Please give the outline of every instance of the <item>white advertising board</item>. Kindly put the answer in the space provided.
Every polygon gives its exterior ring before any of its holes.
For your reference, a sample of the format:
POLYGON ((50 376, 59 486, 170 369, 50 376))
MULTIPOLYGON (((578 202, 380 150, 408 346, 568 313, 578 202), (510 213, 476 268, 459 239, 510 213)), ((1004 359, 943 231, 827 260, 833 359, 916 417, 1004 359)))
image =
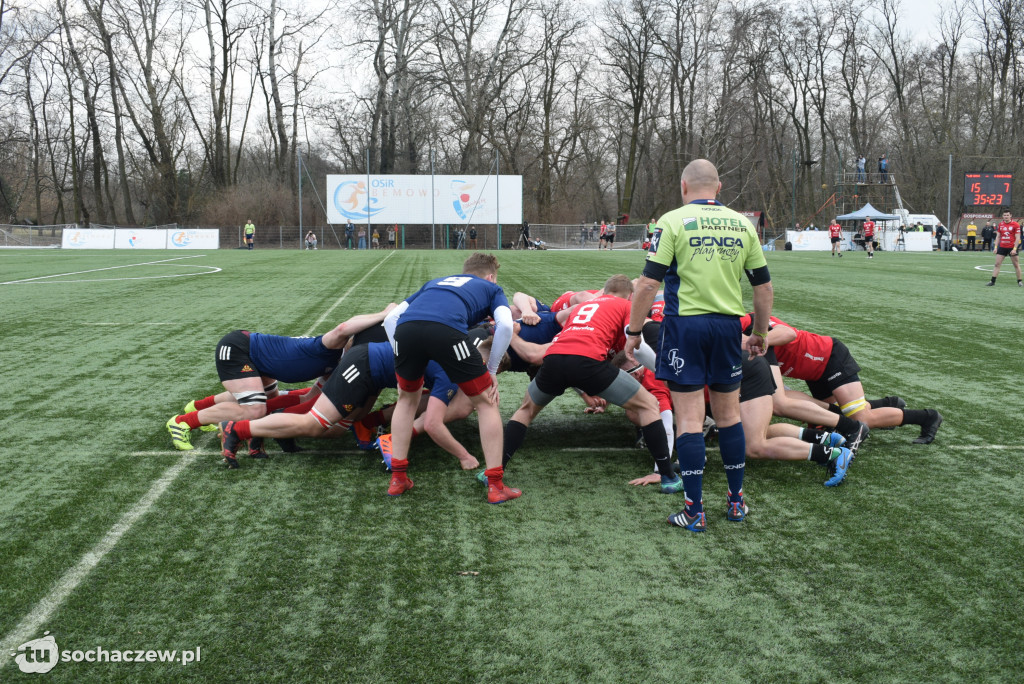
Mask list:
POLYGON ((831 243, 828 231, 796 231, 788 230, 786 234, 786 241, 792 243, 793 251, 827 251, 831 250, 831 243))
POLYGON ((517 224, 522 222, 522 176, 446 175, 372 175, 327 175, 328 221, 334 224, 344 224, 351 220, 355 224, 472 224, 517 224))
POLYGON ((114 249, 162 249, 166 248, 167 234, 167 229, 129 229, 117 228, 115 232, 114 249))
POLYGON ((218 249, 220 233, 219 229, 175 229, 167 231, 166 248, 171 249, 218 249))
POLYGON ((62 248, 75 249, 110 249, 114 248, 115 230, 111 229, 94 229, 73 227, 64 229, 62 236, 62 248))

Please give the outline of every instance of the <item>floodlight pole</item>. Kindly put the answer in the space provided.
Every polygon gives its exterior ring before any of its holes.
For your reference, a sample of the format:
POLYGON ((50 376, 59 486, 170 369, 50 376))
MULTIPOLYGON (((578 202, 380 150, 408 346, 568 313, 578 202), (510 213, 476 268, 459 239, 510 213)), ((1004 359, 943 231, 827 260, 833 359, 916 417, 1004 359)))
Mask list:
POLYGON ((947 195, 947 222, 946 227, 949 231, 951 224, 951 198, 952 176, 952 164, 953 156, 951 153, 949 156, 948 178, 947 195))
POLYGON ((796 152, 794 148, 792 152, 792 165, 793 169, 792 180, 792 229, 796 231, 796 218, 795 220, 796 212, 796 152))
POLYGON ((495 157, 496 179, 496 205, 497 243, 497 249, 501 250, 501 234, 500 211, 500 156, 497 147, 495 147, 495 157))
POLYGON ((436 200, 435 193, 435 177, 434 154, 434 150, 431 148, 430 153, 431 179, 431 204, 432 222, 431 226, 432 250, 436 248, 435 223, 436 225, 435 214, 435 204, 436 200))

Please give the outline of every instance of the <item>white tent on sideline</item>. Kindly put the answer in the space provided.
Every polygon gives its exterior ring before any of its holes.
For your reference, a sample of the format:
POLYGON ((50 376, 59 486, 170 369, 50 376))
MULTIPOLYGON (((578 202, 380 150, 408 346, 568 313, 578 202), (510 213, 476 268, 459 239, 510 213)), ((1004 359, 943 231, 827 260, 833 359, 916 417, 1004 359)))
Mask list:
POLYGON ((876 210, 870 203, 866 203, 860 210, 843 215, 838 216, 836 220, 843 221, 851 220, 854 221, 863 221, 869 218, 876 221, 900 221, 900 216, 896 214, 890 214, 876 210))

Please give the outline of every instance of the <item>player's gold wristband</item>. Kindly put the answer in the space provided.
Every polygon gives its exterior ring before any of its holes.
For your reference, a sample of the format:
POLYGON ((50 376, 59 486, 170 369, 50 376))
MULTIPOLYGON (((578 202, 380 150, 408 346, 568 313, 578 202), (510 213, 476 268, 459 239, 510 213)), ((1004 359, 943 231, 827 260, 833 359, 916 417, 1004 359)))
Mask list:
POLYGON ((766 332, 762 333, 755 330, 751 332, 753 334, 762 338, 762 339, 766 339, 768 334, 768 332, 766 332))

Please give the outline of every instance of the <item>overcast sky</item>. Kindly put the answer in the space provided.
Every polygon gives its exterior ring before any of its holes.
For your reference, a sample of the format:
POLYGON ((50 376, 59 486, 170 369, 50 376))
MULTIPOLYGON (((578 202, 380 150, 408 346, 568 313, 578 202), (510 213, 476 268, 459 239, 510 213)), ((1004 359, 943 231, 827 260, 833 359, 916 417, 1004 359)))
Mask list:
POLYGON ((936 0, 902 0, 900 17, 905 28, 917 39, 928 41, 939 39, 939 21, 940 5, 936 0))

